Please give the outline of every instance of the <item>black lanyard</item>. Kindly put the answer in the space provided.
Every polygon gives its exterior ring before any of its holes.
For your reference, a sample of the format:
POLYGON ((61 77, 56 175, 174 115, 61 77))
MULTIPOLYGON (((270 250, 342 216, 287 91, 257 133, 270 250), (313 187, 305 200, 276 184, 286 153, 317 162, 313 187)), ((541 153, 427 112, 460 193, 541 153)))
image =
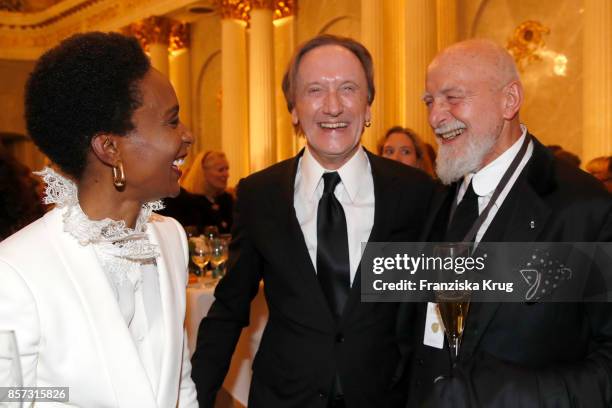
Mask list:
MULTIPOLYGON (((509 180, 516 170, 526 153, 528 145, 531 139, 532 138, 527 132, 525 138, 518 153, 513 160, 496 187, 490 200, 485 208, 476 220, 471 228, 461 242, 472 242, 480 228, 486 219, 491 209, 506 186, 509 180)), ((457 199, 455 198, 452 205, 449 220, 450 223, 458 206, 457 199)))

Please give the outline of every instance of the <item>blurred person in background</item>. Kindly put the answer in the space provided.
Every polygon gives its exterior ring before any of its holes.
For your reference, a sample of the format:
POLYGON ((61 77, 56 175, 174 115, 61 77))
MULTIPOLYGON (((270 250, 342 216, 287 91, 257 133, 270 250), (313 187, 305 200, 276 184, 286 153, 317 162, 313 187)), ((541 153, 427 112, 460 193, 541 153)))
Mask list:
POLYGON ((602 182, 608 191, 612 193, 612 156, 603 156, 594 159, 589 162, 586 166, 586 170, 591 174, 602 182))
POLYGON ((564 149, 559 145, 549 145, 548 148, 553 153, 556 158, 574 166, 578 168, 580 167, 581 162, 580 158, 576 155, 564 149))
POLYGON ((25 107, 27 129, 33 141, 55 164, 60 171, 47 168, 39 173, 47 184, 45 201, 57 205, 44 216, 0 243, 0 330, 15 331, 20 355, 24 386, 69 387, 69 400, 65 405, 85 407, 197 407, 195 388, 190 376, 191 369, 184 331, 188 251, 184 231, 175 220, 151 213, 161 207, 161 198, 178 194, 181 165, 193 140, 191 134, 179 120, 179 107, 175 93, 168 79, 152 67, 137 40, 114 33, 91 32, 70 37, 40 57, 26 84, 25 107))
POLYGON ((383 138, 379 143, 378 148, 378 153, 382 156, 422 170, 433 177, 434 175, 433 166, 428 153, 422 140, 413 130, 399 126, 394 126, 388 130, 383 138))
POLYGON ((195 228, 198 233, 203 231, 206 226, 216 226, 220 233, 229 233, 232 225, 232 216, 234 200, 232 195, 227 190, 227 184, 229 176, 229 163, 224 153, 216 151, 206 151, 198 154, 182 182, 181 192, 177 197, 164 200, 166 208, 159 213, 175 218, 185 227, 195 228))
POLYGON ((0 146, 0 241, 37 219, 41 217, 44 213, 44 207, 40 198, 37 192, 37 182, 32 176, 29 169, 24 165, 15 159, 10 153, 0 146))

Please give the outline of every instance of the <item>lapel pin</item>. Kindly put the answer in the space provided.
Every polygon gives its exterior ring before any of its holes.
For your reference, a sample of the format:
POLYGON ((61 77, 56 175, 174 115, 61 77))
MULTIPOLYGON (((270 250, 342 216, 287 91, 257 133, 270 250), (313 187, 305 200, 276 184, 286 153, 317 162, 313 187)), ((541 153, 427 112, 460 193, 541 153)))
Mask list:
POLYGON ((530 227, 531 229, 535 229, 535 222, 536 221, 532 220, 530 222, 530 227))

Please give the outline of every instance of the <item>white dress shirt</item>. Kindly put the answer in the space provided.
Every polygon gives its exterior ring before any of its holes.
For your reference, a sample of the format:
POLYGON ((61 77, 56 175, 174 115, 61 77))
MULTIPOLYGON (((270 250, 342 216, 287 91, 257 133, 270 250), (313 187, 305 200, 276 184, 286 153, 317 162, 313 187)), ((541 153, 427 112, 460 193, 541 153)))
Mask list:
MULTIPOLYGON (((344 211, 347 225, 347 229, 350 269, 350 281, 352 286, 362 254, 361 244, 368 241, 373 224, 375 203, 373 178, 369 161, 366 152, 360 147, 350 160, 337 170, 341 179, 334 192, 344 211)), ((317 214, 319 201, 323 193, 324 185, 322 178, 323 173, 331 171, 324 168, 312 155, 307 146, 298 164, 295 181, 294 200, 294 206, 297 218, 302 230, 310 257, 316 272, 317 234, 317 214)))
MULTIPOLYGON (((506 171, 518 153, 527 133, 527 128, 521 124, 522 135, 514 144, 494 160, 477 172, 466 175, 457 195, 457 204, 461 201, 471 181, 475 192, 478 196, 479 215, 486 208, 498 184, 506 171)), ((530 141, 525 154, 514 173, 492 207, 487 217, 476 234, 475 243, 481 240, 512 187, 531 157, 533 152, 533 141, 530 141)))

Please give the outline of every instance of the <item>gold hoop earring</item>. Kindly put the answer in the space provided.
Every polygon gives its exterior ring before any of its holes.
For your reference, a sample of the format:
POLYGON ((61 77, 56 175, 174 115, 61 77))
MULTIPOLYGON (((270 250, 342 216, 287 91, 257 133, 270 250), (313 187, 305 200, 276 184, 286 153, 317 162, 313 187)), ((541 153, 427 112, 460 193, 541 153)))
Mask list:
POLYGON ((366 120, 364 124, 367 128, 371 127, 372 123, 370 120, 366 120))
POLYGON ((126 179, 124 170, 123 165, 121 161, 118 161, 113 167, 112 169, 113 183, 115 187, 119 190, 120 190, 124 188, 126 183, 126 179))

